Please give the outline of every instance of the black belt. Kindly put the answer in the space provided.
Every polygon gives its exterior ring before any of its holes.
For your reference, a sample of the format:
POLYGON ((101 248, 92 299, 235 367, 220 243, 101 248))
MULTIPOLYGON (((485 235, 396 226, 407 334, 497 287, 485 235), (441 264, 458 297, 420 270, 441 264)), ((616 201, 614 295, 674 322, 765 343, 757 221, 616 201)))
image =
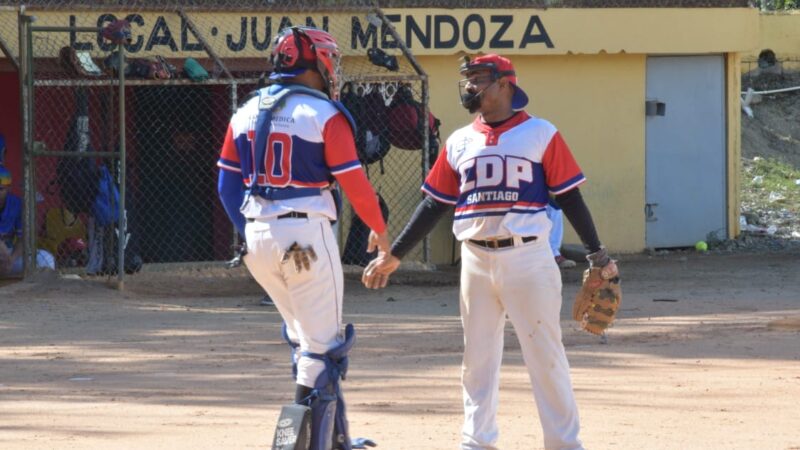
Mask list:
MULTIPOLYGON (((293 211, 276 217, 277 219, 298 218, 308 218, 308 214, 303 212, 295 212, 293 211)), ((252 218, 247 218, 247 222, 255 222, 256 219, 252 218)))
MULTIPOLYGON (((503 248, 510 247, 514 246, 514 238, 505 238, 504 239, 490 240, 478 240, 470 239, 469 242, 482 247, 493 249, 498 249, 503 248)), ((537 236, 527 236, 521 238, 522 243, 526 243, 537 240, 537 236)))

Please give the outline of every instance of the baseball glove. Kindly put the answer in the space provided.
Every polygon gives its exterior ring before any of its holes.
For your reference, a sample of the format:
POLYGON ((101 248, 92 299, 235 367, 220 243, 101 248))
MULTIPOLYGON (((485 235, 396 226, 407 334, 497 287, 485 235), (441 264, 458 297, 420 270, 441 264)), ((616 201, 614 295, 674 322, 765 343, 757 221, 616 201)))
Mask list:
POLYGON ((238 245, 233 246, 234 253, 234 257, 230 260, 226 262, 227 268, 231 269, 236 268, 240 266, 244 263, 244 257, 248 252, 246 243, 243 242, 238 245))
POLYGON ((317 256, 312 246, 301 247, 296 241, 286 250, 281 259, 281 263, 285 263, 290 260, 294 260, 295 269, 296 273, 300 273, 304 269, 310 271, 311 263, 317 261, 317 256))
POLYGON ((573 307, 573 318, 581 324, 582 329, 596 335, 602 335, 612 324, 620 307, 622 296, 620 282, 614 261, 608 263, 614 265, 612 277, 608 278, 608 269, 604 267, 591 267, 584 272, 582 287, 576 297, 573 307))

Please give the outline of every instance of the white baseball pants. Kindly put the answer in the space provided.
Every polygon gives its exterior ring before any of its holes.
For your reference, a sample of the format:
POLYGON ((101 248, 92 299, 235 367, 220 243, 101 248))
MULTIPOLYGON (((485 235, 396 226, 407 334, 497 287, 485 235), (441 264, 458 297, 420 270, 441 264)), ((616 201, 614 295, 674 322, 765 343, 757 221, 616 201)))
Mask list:
POLYGON ((464 335, 464 353, 462 369, 462 378, 465 418, 462 434, 462 450, 495 449, 498 436, 497 415, 500 369, 504 344, 504 328, 507 314, 518 336, 541 422, 545 449, 582 449, 579 437, 579 418, 570 378, 569 367, 562 341, 560 318, 562 282, 560 272, 554 260, 547 241, 540 239, 526 244, 500 249, 488 249, 466 242, 462 243, 462 259, 460 305, 464 335))
MULTIPOLYGON (((340 333, 342 322, 343 276, 338 247, 327 217, 319 216, 307 218, 275 218, 262 221, 248 222, 245 229, 248 252, 244 260, 253 277, 267 292, 274 302, 287 326, 290 339, 300 344, 300 351, 323 354, 343 342, 340 333), (317 261, 311 263, 311 270, 296 271, 294 261, 281 262, 284 253, 295 241, 302 247, 311 245, 316 253, 317 261)), ((316 379, 324 369, 324 362, 301 356, 298 365, 297 383, 312 388, 316 379)))

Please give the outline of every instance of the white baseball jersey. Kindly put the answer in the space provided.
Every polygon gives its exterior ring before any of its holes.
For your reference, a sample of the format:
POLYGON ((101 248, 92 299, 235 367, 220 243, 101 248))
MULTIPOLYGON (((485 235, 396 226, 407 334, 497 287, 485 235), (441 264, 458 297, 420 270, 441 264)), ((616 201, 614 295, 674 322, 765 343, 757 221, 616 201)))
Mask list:
POLYGON ((455 205, 453 232, 458 240, 495 238, 499 237, 545 235, 551 226, 545 212, 549 194, 561 194, 584 182, 585 178, 558 130, 549 121, 531 116, 525 112, 518 112, 499 127, 493 128, 482 122, 479 115, 473 123, 454 132, 448 139, 421 189, 438 201, 455 205))
MULTIPOLYGON (((273 112, 265 160, 256 162, 265 166, 257 181, 257 185, 284 188, 322 188, 322 195, 308 196, 272 201, 255 196, 249 197, 242 207, 242 213, 248 218, 269 218, 293 211, 322 214, 333 220, 337 219, 335 206, 330 192, 326 190, 337 176, 349 171, 360 170, 361 166, 354 149, 347 151, 335 145, 324 144, 341 142, 340 135, 353 135, 348 122, 339 110, 329 101, 302 94, 288 96, 284 105, 273 112)), ((243 105, 233 116, 223 145, 218 166, 223 169, 242 173, 244 184, 248 186, 254 155, 256 118, 259 112, 260 97, 256 96, 243 105)), ((276 92, 282 85, 273 85, 269 89, 276 92)))

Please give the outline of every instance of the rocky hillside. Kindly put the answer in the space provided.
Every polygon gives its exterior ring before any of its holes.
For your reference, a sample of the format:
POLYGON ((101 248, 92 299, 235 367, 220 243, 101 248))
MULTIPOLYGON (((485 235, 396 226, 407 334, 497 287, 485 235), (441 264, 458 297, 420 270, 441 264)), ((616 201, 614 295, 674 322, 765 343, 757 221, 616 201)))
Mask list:
MULTIPOLYGON (((742 113, 742 191, 741 220, 743 233, 737 240, 714 242, 719 250, 751 249, 756 250, 800 250, 800 90, 797 91, 762 95, 755 98, 751 106, 754 117, 742 113)), ((772 90, 800 86, 800 74, 764 74, 750 77, 745 75, 742 84, 744 89, 751 87, 756 91, 772 90)))

